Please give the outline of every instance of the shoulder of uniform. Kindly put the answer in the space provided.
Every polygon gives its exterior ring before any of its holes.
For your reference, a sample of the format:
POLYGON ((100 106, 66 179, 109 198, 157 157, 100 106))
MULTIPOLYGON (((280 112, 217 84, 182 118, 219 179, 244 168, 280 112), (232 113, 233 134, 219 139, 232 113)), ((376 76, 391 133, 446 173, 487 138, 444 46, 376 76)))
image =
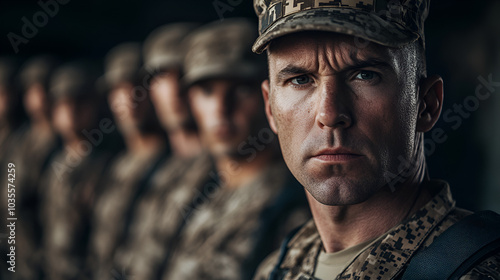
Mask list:
POLYGON ((491 279, 500 280, 500 253, 497 254, 485 260, 476 266, 470 271, 460 278, 460 280, 478 280, 491 279))
MULTIPOLYGON (((315 251, 321 242, 318 231, 317 230, 314 221, 311 219, 295 234, 287 245, 288 249, 287 249, 285 258, 280 266, 289 268, 301 266, 300 265, 304 259, 310 256, 310 251, 315 251)), ((278 250, 267 257, 260 265, 254 277, 254 280, 267 280, 269 276, 277 264, 282 250, 278 250)))

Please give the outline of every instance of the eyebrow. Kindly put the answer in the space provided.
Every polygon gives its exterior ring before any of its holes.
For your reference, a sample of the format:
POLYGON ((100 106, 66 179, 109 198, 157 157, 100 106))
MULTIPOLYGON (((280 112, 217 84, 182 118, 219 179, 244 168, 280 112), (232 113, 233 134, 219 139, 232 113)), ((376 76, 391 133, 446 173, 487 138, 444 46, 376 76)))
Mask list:
POLYGON ((309 73, 310 71, 304 68, 297 66, 291 65, 289 65, 287 66, 278 72, 277 77, 278 81, 281 81, 291 76, 302 75, 309 73))
MULTIPOLYGON (((394 67, 390 64, 384 61, 377 58, 370 58, 361 60, 357 58, 351 57, 353 62, 336 73, 343 73, 360 69, 371 67, 375 68, 379 68, 387 70, 394 71, 394 67)), ((302 75, 310 73, 311 71, 305 68, 291 64, 290 64, 278 72, 277 77, 278 81, 281 81, 288 78, 288 77, 293 76, 302 75)))

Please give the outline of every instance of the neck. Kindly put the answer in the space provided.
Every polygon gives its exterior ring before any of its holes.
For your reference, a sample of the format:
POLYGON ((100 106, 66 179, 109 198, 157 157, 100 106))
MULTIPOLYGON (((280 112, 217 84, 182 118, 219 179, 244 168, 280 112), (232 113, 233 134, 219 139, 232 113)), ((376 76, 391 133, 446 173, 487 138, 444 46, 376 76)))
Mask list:
POLYGON ((169 143, 171 147, 173 154, 178 157, 183 158, 190 158, 200 154, 202 150, 200 141, 197 133, 195 132, 183 129, 178 129, 168 133, 169 143))
POLYGON ((431 192, 427 189, 423 183, 429 180, 426 171, 425 160, 420 160, 414 169, 413 175, 404 182, 394 187, 385 186, 377 193, 366 201, 355 205, 335 206, 328 206, 320 203, 307 193, 308 199, 315 222, 323 243, 324 248, 327 253, 335 252, 375 239, 383 234, 409 217, 428 202, 432 197, 431 192))
POLYGON ((244 186, 258 176, 273 160, 276 154, 275 149, 266 149, 263 151, 259 152, 253 160, 249 161, 247 157, 222 156, 215 159, 215 164, 219 177, 220 177, 224 187, 231 189, 236 189, 244 186))

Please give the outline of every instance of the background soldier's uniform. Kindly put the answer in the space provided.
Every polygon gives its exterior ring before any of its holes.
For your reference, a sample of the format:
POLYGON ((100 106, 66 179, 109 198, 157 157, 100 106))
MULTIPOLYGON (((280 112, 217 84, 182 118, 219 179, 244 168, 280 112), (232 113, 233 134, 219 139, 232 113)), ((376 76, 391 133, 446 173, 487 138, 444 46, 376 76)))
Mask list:
MULTIPOLYGON (((417 251, 427 247, 443 232, 458 221, 471 213, 455 206, 448 184, 442 181, 431 181, 431 188, 436 194, 431 201, 422 208, 414 215, 388 231, 383 237, 360 253, 338 276, 332 275, 330 279, 400 279, 408 263, 417 251)), ((280 267, 283 272, 278 279, 291 280, 302 280, 313 279, 318 260, 318 256, 323 249, 322 243, 314 222, 311 220, 291 239, 285 259, 280 267)), ((497 279, 500 274, 500 253, 483 262, 461 278, 462 280, 477 279, 497 279)), ((267 280, 269 275, 276 265, 279 252, 275 252, 262 263, 254 280, 267 280)))
POLYGON ((308 212, 304 194, 302 188, 296 183, 286 167, 283 163, 275 163, 270 166, 252 181, 244 186, 229 189, 222 186, 209 194, 209 201, 194 210, 192 219, 182 232, 180 240, 163 279, 251 279, 256 267, 262 258, 274 249, 278 247, 281 240, 287 232, 306 221, 308 216, 308 212))
POLYGON ((135 211, 133 202, 138 198, 138 192, 145 187, 144 181, 150 171, 161 158, 162 152, 157 153, 146 154, 126 153, 118 157, 113 163, 105 179, 100 187, 105 189, 96 203, 93 213, 92 230, 89 247, 89 257, 90 267, 93 271, 93 279, 108 279, 112 272, 111 261, 115 250, 125 236, 126 224, 129 216, 135 211))
POLYGON ((93 200, 105 165, 107 160, 105 156, 93 154, 81 158, 81 162, 76 165, 67 161, 67 151, 61 151, 53 159, 43 177, 41 187, 41 217, 43 229, 42 265, 46 278, 51 280, 66 279, 75 279, 82 274, 90 223, 89 219, 93 205, 93 200))
POLYGON ((137 206, 137 210, 130 226, 130 232, 125 245, 116 252, 114 263, 115 271, 122 276, 129 276, 135 279, 158 279, 161 270, 170 252, 172 246, 176 243, 179 232, 188 221, 190 208, 205 201, 196 199, 202 195, 211 182, 209 175, 212 168, 212 162, 206 154, 190 159, 181 159, 173 156, 155 175, 151 183, 150 189, 137 206))

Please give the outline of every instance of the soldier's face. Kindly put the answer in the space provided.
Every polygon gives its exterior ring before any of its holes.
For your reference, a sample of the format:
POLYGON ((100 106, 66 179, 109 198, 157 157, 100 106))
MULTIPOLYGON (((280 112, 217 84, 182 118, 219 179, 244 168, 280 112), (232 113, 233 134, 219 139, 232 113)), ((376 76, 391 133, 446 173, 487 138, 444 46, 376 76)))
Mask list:
POLYGON ((47 101, 45 90, 41 84, 34 84, 28 88, 24 96, 23 103, 24 101, 24 107, 30 118, 34 119, 38 119, 45 116, 48 110, 48 106, 47 101))
POLYGON ((169 71, 167 72, 156 75, 152 81, 151 88, 151 99, 156 110, 159 119, 163 127, 168 130, 174 130, 184 124, 189 118, 189 114, 186 103, 181 99, 179 81, 179 71, 169 71))
POLYGON ((266 106, 266 112, 272 128, 278 135, 285 160, 291 171, 317 201, 329 205, 349 205, 363 202, 375 194, 387 183, 388 171, 396 175, 402 159, 409 160, 416 143, 416 121, 418 113, 416 75, 414 59, 408 61, 395 50, 372 44, 363 48, 357 48, 352 37, 323 33, 305 33, 285 37, 273 43, 269 56, 270 80, 262 85, 266 106))
POLYGON ((132 83, 123 83, 113 88, 109 95, 108 100, 113 114, 122 133, 126 133, 129 131, 136 131, 139 126, 141 125, 145 118, 145 116, 151 108, 148 94, 144 91, 136 89, 132 83))
POLYGON ((80 137, 84 129, 91 129, 95 121, 95 105, 92 101, 86 100, 75 100, 67 98, 64 98, 56 101, 52 113, 52 118, 55 130, 65 138, 80 137))
POLYGON ((195 119, 199 128, 201 138, 203 142, 214 156, 243 156, 237 151, 240 144, 247 140, 249 136, 254 135, 265 126, 265 116, 263 108, 263 102, 258 83, 227 80, 211 80, 194 85, 188 91, 189 101, 195 119))

